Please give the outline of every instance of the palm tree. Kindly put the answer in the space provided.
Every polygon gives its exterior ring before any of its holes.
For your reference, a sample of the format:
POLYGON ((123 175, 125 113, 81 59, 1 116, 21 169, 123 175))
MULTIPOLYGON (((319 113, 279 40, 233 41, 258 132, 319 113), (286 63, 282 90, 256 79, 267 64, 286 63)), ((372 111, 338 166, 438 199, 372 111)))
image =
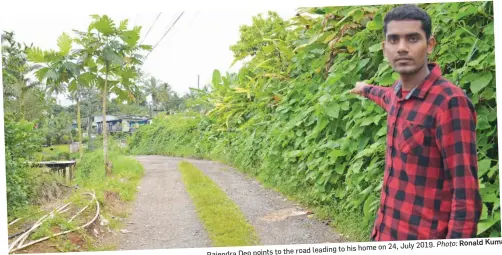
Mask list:
POLYGON ((155 77, 150 77, 150 78, 143 81, 144 87, 144 93, 147 95, 151 96, 152 104, 155 108, 157 106, 159 102, 158 100, 159 94, 159 90, 158 86, 159 82, 155 77))

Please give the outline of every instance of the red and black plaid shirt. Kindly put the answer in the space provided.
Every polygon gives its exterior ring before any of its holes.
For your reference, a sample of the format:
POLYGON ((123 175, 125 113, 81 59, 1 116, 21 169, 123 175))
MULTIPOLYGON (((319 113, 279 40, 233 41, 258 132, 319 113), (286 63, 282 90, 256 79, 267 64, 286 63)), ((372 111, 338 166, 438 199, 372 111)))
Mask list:
POLYGON ((401 82, 397 82, 391 87, 367 86, 364 90, 363 95, 385 109, 388 114, 387 121, 387 139, 386 160, 380 205, 371 238, 376 241, 468 238, 477 237, 477 224, 480 218, 482 207, 477 174, 476 113, 473 105, 464 92, 442 76, 439 66, 433 63, 428 65, 431 72, 422 84, 409 92, 406 96, 402 97, 401 82))

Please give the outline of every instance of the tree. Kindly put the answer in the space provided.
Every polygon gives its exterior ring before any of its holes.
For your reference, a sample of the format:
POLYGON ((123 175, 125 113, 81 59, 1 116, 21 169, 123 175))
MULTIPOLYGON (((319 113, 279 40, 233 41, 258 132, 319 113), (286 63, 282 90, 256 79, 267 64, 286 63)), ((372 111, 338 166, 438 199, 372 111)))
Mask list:
POLYGON ((66 91, 70 92, 70 99, 76 102, 77 127, 78 133, 80 160, 83 156, 83 145, 81 125, 80 96, 82 87, 86 85, 90 74, 81 74, 84 70, 84 65, 78 50, 72 52, 72 48, 73 40, 67 33, 63 33, 58 39, 58 51, 50 50, 45 52, 36 46, 28 51, 28 59, 33 62, 45 65, 35 73, 39 80, 46 83, 48 94, 60 94, 66 91))
POLYGON ((40 107, 41 91, 41 83, 37 81, 32 80, 29 76, 32 72, 40 68, 40 66, 29 63, 27 59, 27 52, 32 46, 23 45, 15 41, 13 32, 4 32, 2 35, 2 56, 3 90, 5 102, 5 109, 6 113, 11 113, 21 119, 34 120, 43 116, 44 107, 40 107), (36 106, 32 103, 36 102, 36 106))
POLYGON ((133 100, 134 98, 132 91, 135 84, 135 80, 138 76, 138 66, 142 64, 143 56, 137 53, 143 50, 151 50, 151 46, 138 44, 141 28, 137 26, 128 30, 128 20, 122 20, 117 26, 114 21, 106 15, 92 15, 93 20, 90 24, 87 32, 74 30, 77 35, 76 42, 82 46, 82 59, 89 71, 89 82, 97 85, 101 92, 102 100, 103 132, 103 145, 104 163, 107 176, 111 175, 111 169, 108 160, 108 138, 106 120, 106 103, 110 92, 116 93, 119 100, 133 100))

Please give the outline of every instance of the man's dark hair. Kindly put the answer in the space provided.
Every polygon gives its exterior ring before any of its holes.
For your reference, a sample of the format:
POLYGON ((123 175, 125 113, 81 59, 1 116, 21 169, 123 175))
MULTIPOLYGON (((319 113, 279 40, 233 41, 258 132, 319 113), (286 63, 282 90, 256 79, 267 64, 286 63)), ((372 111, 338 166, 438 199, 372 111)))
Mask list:
POLYGON ((411 20, 416 20, 421 21, 422 25, 422 29, 423 29, 426 35, 427 41, 431 35, 431 17, 422 9, 415 5, 407 4, 408 5, 403 5, 395 8, 390 11, 386 15, 384 19, 384 33, 387 34, 387 24, 392 21, 411 20))

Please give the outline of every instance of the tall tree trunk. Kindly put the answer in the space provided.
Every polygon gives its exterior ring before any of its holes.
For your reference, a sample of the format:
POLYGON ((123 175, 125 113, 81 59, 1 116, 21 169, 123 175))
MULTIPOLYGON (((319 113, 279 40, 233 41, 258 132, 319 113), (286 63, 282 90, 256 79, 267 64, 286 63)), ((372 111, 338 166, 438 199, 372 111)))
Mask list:
POLYGON ((111 167, 108 162, 108 144, 107 140, 108 136, 107 132, 106 113, 107 90, 108 67, 107 65, 106 67, 106 71, 104 88, 102 91, 102 122, 103 142, 103 146, 104 164, 106 173, 106 177, 111 175, 111 167))
POLYGON ((94 121, 94 118, 90 116, 91 112, 89 110, 88 125, 87 129, 88 135, 88 147, 87 145, 88 151, 92 151, 93 150, 92 145, 92 139, 91 135, 92 135, 91 131, 92 129, 92 125, 94 121))
POLYGON ((20 109, 21 119, 24 120, 25 120, 25 90, 23 89, 21 89, 20 100, 20 109))
POLYGON ((80 103, 78 96, 77 97, 76 101, 77 107, 77 124, 79 144, 79 151, 80 155, 79 159, 81 160, 83 157, 83 152, 84 154, 83 148, 82 131, 81 122, 80 103))

